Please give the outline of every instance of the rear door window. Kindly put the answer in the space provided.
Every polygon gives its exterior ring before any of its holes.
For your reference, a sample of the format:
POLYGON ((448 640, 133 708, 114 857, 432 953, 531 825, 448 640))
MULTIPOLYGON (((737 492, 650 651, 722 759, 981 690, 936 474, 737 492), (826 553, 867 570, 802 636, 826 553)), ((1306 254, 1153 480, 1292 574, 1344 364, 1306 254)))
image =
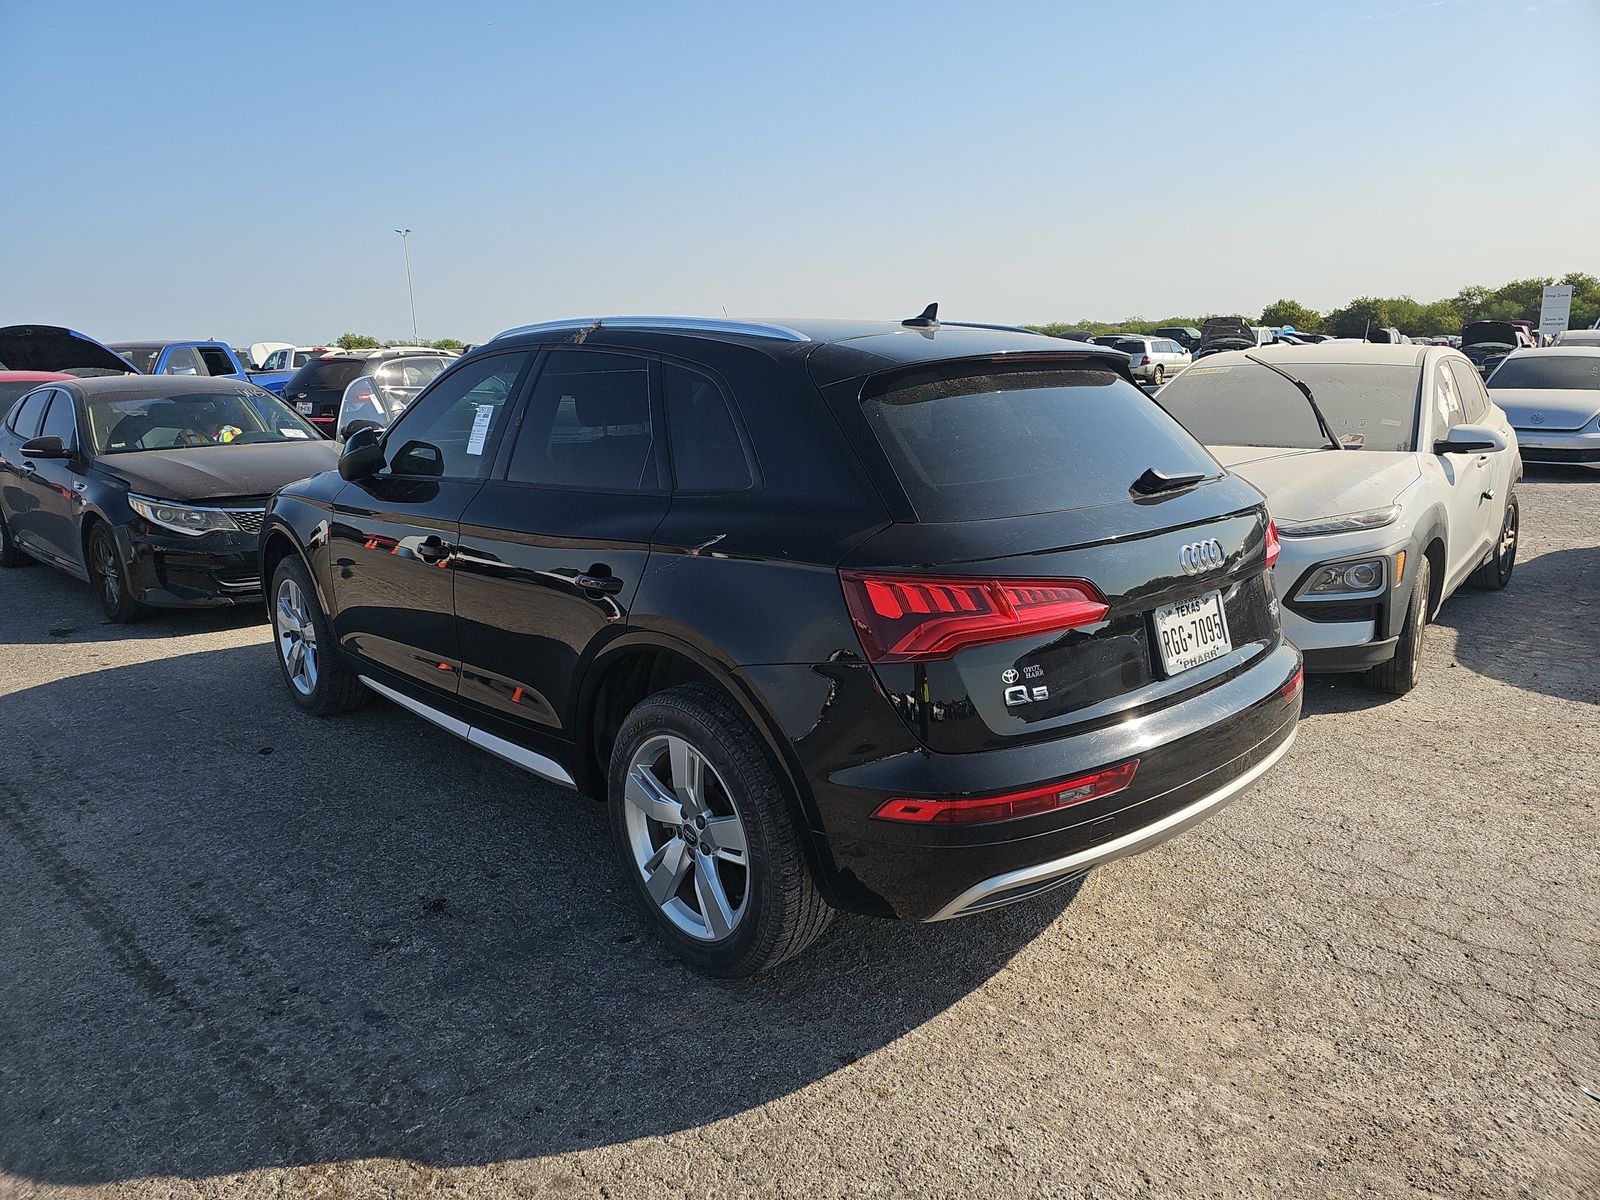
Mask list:
POLYGON ((227 351, 218 346, 203 346, 197 348, 197 352, 202 361, 205 374, 212 376, 227 376, 235 373, 236 369, 227 351))
POLYGON ((528 402, 507 476, 513 482, 608 491, 657 490, 660 486, 653 453, 649 360, 617 353, 550 349, 528 402))
POLYGON ((1109 368, 1090 364, 968 363, 919 369, 869 381, 862 397, 865 415, 921 521, 967 521, 1077 509, 1129 501, 1131 485, 1150 467, 1167 474, 1221 475, 1221 468, 1189 434, 1141 391, 1109 368))

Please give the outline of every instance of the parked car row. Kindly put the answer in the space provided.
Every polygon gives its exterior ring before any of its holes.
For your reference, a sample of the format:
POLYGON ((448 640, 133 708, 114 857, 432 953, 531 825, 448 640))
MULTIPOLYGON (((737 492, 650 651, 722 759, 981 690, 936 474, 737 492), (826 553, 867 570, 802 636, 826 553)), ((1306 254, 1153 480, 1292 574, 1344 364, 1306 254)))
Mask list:
MULTIPOLYGON (((1249 345, 1182 364, 1176 338, 1063 342, 1003 327, 941 322, 932 308, 906 321, 760 323, 682 318, 590 318, 514 328, 458 357, 416 348, 309 358, 280 399, 242 379, 168 376, 48 379, 29 387, 0 423, 0 565, 42 560, 92 582, 108 618, 130 620, 145 606, 266 602, 287 696, 306 711, 327 717, 379 695, 539 777, 608 803, 617 860, 662 939, 703 970, 734 976, 766 969, 804 950, 837 909, 919 921, 966 916, 1079 882, 1090 867, 1170 838, 1224 806, 1282 758, 1295 734, 1303 669, 1362 670, 1391 693, 1415 685, 1428 621, 1457 586, 1504 587, 1516 563, 1518 434, 1464 356, 1446 347, 1341 343, 1261 345, 1242 320, 1225 327, 1249 345), (1141 367, 1163 386, 1152 398, 1133 384, 1141 367)), ((1582 382, 1567 365, 1517 369, 1564 385, 1582 382)))

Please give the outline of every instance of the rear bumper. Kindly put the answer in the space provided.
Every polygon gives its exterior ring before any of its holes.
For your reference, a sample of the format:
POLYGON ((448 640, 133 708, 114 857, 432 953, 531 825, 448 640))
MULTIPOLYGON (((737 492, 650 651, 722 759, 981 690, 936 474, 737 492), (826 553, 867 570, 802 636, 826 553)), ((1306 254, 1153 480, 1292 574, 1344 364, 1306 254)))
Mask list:
POLYGON ((1287 736, 1279 739, 1264 758, 1197 800, 1149 824, 1134 829, 1110 841, 1053 860, 1006 872, 969 887, 928 919, 934 921, 985 911, 1034 896, 1076 879, 1095 866, 1145 851, 1195 826, 1237 798, 1287 754, 1297 733, 1295 722, 1289 722, 1287 736))
POLYGON ((1064 882, 1095 864, 1139 851, 1175 835, 1224 805, 1267 770, 1293 736, 1300 706, 1300 693, 1283 694, 1302 661, 1294 647, 1281 643, 1235 677, 1165 708, 1041 741, 972 753, 939 754, 920 747, 890 754, 870 736, 872 720, 836 690, 833 704, 842 708, 840 728, 830 732, 827 718, 810 733, 837 751, 863 751, 851 765, 811 763, 806 770, 824 891, 837 908, 913 921, 939 919, 1014 902, 1064 882), (1140 761, 1132 785, 1123 792, 1036 817, 971 826, 902 824, 871 816, 885 801, 898 797, 992 795, 1067 779, 1136 758, 1140 761))

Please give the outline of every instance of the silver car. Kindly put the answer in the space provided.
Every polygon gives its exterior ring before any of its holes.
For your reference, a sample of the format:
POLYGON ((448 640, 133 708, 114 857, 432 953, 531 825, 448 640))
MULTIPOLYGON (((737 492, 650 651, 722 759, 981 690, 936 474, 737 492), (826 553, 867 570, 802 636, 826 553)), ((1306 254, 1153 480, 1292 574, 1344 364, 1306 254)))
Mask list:
POLYGON ((1307 672, 1368 671, 1371 684, 1394 695, 1409 691, 1418 679, 1426 627, 1441 603, 1466 582, 1492 590, 1505 587, 1515 566, 1520 511, 1513 485, 1523 475, 1516 435, 1464 354, 1445 347, 1334 342, 1318 346, 1280 346, 1210 355, 1175 378, 1155 398, 1225 465, 1265 494, 1282 546, 1274 571, 1285 634, 1303 651, 1307 672))
POLYGON ((1129 370, 1136 379, 1143 380, 1159 386, 1193 361, 1189 351, 1172 339, 1152 336, 1115 334, 1095 337, 1092 342, 1119 350, 1130 355, 1129 370))
POLYGON ((1502 361, 1486 381, 1492 398, 1507 415, 1516 432, 1525 462, 1600 465, 1600 345, 1569 344, 1564 342, 1554 348, 1517 350, 1502 361))

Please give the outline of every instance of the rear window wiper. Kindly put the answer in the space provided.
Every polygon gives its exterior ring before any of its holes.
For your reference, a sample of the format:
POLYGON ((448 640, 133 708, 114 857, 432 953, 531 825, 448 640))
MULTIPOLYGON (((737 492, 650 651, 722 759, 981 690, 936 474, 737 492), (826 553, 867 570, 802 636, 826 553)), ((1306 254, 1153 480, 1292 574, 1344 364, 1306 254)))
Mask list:
POLYGON ((1167 474, 1152 467, 1147 469, 1133 483, 1130 490, 1142 495, 1152 495, 1185 488, 1200 482, 1207 478, 1206 472, 1198 472, 1175 474, 1167 474))
POLYGON ((1276 373, 1294 385, 1304 396, 1311 408, 1322 431, 1329 441, 1334 450, 1344 450, 1345 448, 1336 435, 1327 419, 1317 403, 1311 390, 1305 383, 1272 363, 1260 359, 1253 355, 1245 354, 1245 358, 1276 373))

